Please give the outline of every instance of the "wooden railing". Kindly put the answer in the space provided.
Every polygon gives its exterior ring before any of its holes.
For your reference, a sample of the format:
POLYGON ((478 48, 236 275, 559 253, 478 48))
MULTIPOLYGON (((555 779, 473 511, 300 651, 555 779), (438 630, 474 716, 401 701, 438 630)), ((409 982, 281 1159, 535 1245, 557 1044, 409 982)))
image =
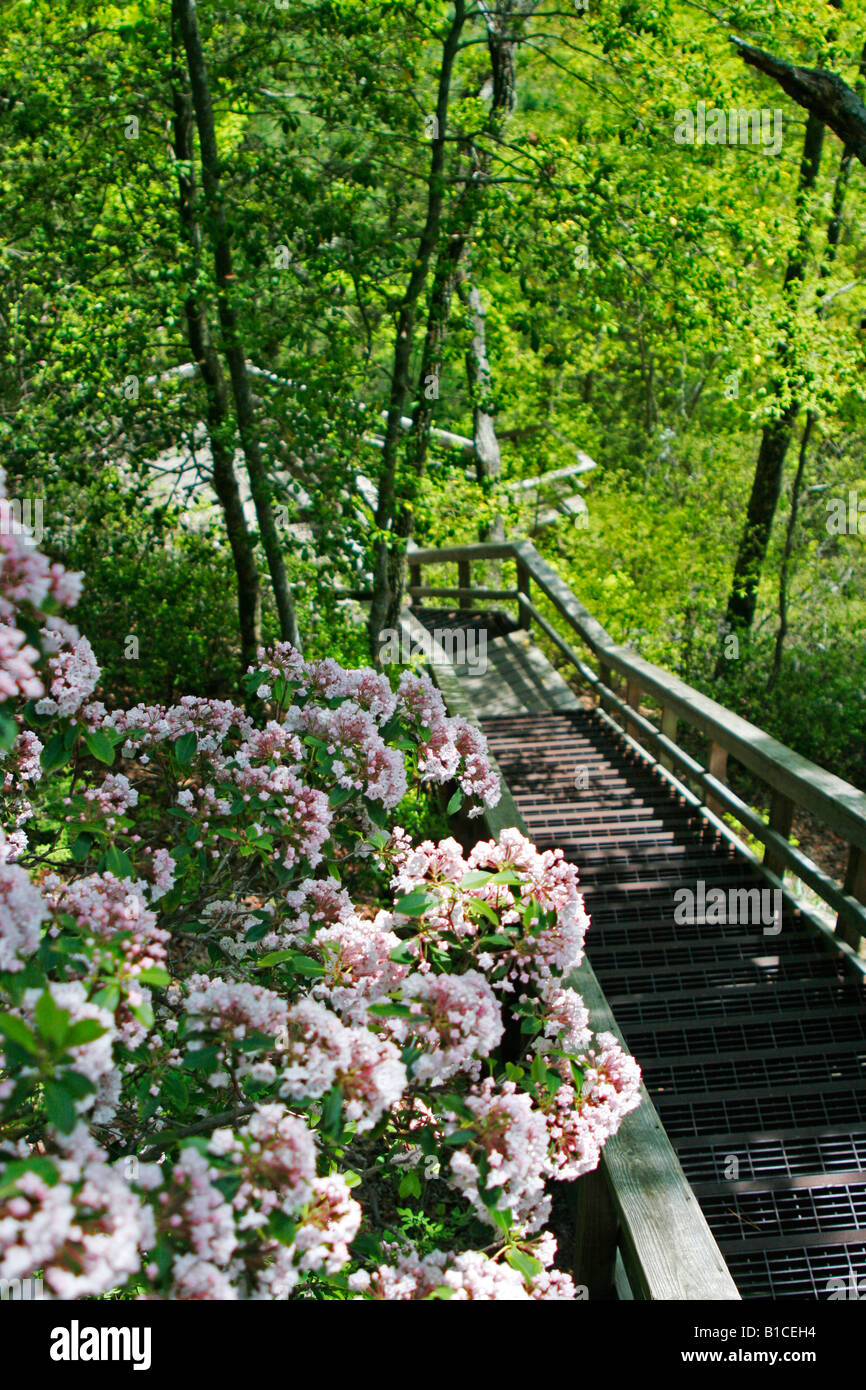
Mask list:
POLYGON ((416 602, 428 597, 451 598, 464 608, 493 600, 515 602, 520 627, 536 625, 597 695, 601 709, 625 737, 633 741, 656 761, 663 773, 697 795, 705 816, 749 858, 756 858, 743 840, 720 817, 725 812, 764 846, 762 867, 770 882, 792 895, 783 875, 789 870, 824 903, 836 919, 832 928, 816 914, 809 918, 861 971, 865 966, 860 958, 866 930, 866 793, 803 757, 751 723, 623 645, 617 644, 527 540, 434 549, 413 549, 409 556, 411 598, 416 602), (841 886, 790 841, 794 810, 798 807, 811 812, 822 825, 843 838, 849 847, 846 877, 841 886), (730 756, 747 769, 770 791, 768 824, 727 785, 727 763, 730 756), (473 564, 508 560, 516 566, 514 588, 473 587, 473 564), (594 668, 580 655, 532 599, 534 585, 594 658, 594 668), (456 564, 459 579, 456 587, 421 585, 423 568, 456 564), (704 764, 677 743, 680 723, 702 735, 708 747, 704 764), (640 708, 642 699, 650 700, 660 710, 655 722, 640 708))
MULTIPOLYGON (((641 1105, 624 1119, 617 1135, 606 1144, 599 1168, 574 1184, 575 1220, 574 1278, 592 1300, 624 1296, 640 1300, 736 1300, 740 1296, 645 1087, 641 1086, 641 1105)), ((607 999, 587 958, 568 981, 584 998, 595 1031, 609 1031, 626 1046, 607 999)), ((431 671, 451 712, 477 723, 479 718, 445 653, 435 642, 431 671)), ((530 834, 500 772, 502 795, 497 807, 485 809, 484 827, 495 839, 503 828, 514 827, 530 834)), ((411 640, 424 638, 416 618, 409 613, 404 620, 411 640)))

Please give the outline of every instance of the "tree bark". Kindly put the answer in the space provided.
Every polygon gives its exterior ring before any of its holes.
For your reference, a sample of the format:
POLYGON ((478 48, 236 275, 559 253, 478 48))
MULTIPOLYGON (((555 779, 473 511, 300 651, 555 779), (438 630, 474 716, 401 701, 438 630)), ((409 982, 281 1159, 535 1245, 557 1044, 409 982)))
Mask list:
MULTIPOLYGON (((223 512, 236 575, 239 623, 243 668, 253 663, 261 640, 261 592, 253 545, 248 530, 233 460, 232 428, 227 389, 219 357, 213 345, 204 305, 194 292, 189 292, 184 306, 189 344, 205 387, 205 412, 213 464, 213 486, 223 512)), ((197 267, 201 246, 201 232, 195 216, 195 179, 193 169, 193 115, 190 95, 178 57, 181 0, 172 0, 172 79, 174 152, 178 165, 179 216, 197 267)))
POLYGON ((224 355, 228 366, 237 422, 261 536, 271 578, 283 639, 300 648, 298 627, 273 511, 270 485, 261 449, 244 351, 231 290, 233 277, 231 241, 223 204, 218 150, 210 88, 198 24, 195 0, 179 0, 181 25, 199 140, 203 185, 209 216, 209 228, 214 257, 218 310, 224 355))
POLYGON ((439 237, 443 203, 447 121, 452 74, 466 17, 466 0, 455 0, 454 14, 443 44, 435 114, 436 122, 428 180, 426 216, 410 275, 398 310, 390 394, 384 437, 376 523, 379 534, 374 551, 374 587, 369 624, 369 639, 372 658, 377 662, 381 630, 396 626, 404 582, 405 542, 412 529, 411 507, 401 506, 398 513, 396 488, 402 417, 410 389, 410 362, 418 302, 426 283, 430 262, 439 237))
MULTIPOLYGON (((785 546, 780 567, 778 608, 779 622, 775 641, 772 668, 767 684, 768 693, 773 689, 780 673, 784 644, 789 626, 789 575, 793 553, 795 533, 809 444, 818 418, 816 412, 810 409, 807 415, 800 446, 797 469, 792 487, 791 507, 786 532, 785 546)), ((834 186, 826 248, 819 270, 820 279, 827 279, 837 256, 841 234, 843 209, 854 153, 851 146, 845 145, 834 186)), ((861 74, 866 75, 866 45, 864 45, 860 63, 861 74)), ((819 307, 819 315, 823 317, 827 312, 826 307, 819 307)))
MULTIPOLYGON (((780 493, 785 459, 799 411, 799 402, 791 401, 779 416, 764 426, 746 518, 738 552, 726 614, 727 629, 749 630, 754 620, 761 574, 780 493)), ((815 185, 820 163, 824 126, 818 116, 810 115, 808 119, 799 176, 798 204, 802 220, 800 235, 788 258, 783 290, 788 312, 793 312, 793 299, 796 289, 803 281, 807 262, 809 218, 807 212, 807 199, 815 185)), ((784 368, 787 351, 783 346, 780 355, 780 365, 784 368)), ((721 657, 716 674, 724 665, 721 657)))
POLYGON ((773 688, 780 672, 783 648, 788 629, 788 581, 801 493, 809 444, 816 419, 814 412, 808 411, 801 440, 796 473, 793 481, 791 506, 786 531, 785 545, 779 572, 779 593, 778 600, 779 622, 775 640, 772 666, 766 688, 769 693, 773 688))
POLYGON ((485 313, 480 293, 476 285, 470 283, 468 276, 465 272, 458 277, 458 292, 472 319, 472 339, 466 355, 466 369, 473 401, 473 432, 476 472, 479 481, 499 477, 501 470, 501 453, 494 422, 492 373, 487 353, 485 313))
POLYGON ((737 50, 746 63, 774 78, 786 93, 834 132, 861 162, 866 164, 866 107, 856 92, 837 75, 823 69, 805 69, 786 62, 737 38, 732 38, 737 50))

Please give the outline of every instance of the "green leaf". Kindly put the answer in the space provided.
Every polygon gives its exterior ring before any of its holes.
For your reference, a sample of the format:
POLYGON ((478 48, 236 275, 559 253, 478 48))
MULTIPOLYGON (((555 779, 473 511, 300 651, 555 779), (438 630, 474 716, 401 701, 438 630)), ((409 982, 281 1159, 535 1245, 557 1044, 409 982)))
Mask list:
POLYGON ((0 749, 7 751, 11 750, 17 739, 18 733, 18 727, 15 721, 4 714, 0 712, 0 749))
POLYGON ((260 969, 268 968, 274 965, 293 959, 295 953, 290 950, 281 950, 268 953, 260 958, 256 963, 255 968, 260 969))
POLYGON ((460 808, 464 799, 464 793, 459 787, 453 794, 449 800, 446 810, 447 815, 454 815, 460 808))
POLYGON ((369 1006, 368 1013, 378 1017, 404 1017, 411 1016, 411 1011, 409 1007, 405 1005, 394 1003, 379 1003, 369 1006))
POLYGON ((68 1089, 57 1081, 48 1080, 44 1089, 46 1112, 49 1122, 55 1126, 61 1133, 70 1133, 75 1126, 77 1117, 73 1099, 68 1089))
POLYGON ((480 1183, 478 1190, 479 1195, 483 1204, 492 1212, 502 1195, 503 1187, 495 1187, 489 1188, 480 1183))
POLYGON ((400 1180, 398 1191, 398 1198, 415 1197, 420 1198, 422 1190, 420 1179, 416 1171, 410 1171, 403 1174, 400 1180))
POLYGON ((59 1173, 53 1162, 46 1157, 38 1155, 26 1159, 14 1160, 3 1166, 3 1191, 14 1188, 17 1179, 25 1173, 31 1172, 35 1174, 51 1188, 59 1182, 59 1173))
POLYGON ((479 938, 476 944, 483 947, 491 946, 499 948, 510 947, 513 943, 511 938, 504 934, 501 933, 489 935, 479 938))
POLYGON ((69 752, 65 746, 63 734, 57 733, 45 745, 40 756, 41 765, 46 774, 55 771, 64 765, 69 759, 69 752))
POLYGON ((68 1011, 59 1007, 47 988, 37 1002, 35 1010, 35 1020, 38 1032, 42 1038, 56 1045, 61 1045, 65 1042, 69 1029, 69 1015, 68 1011))
POLYGON ((94 837, 90 834, 86 832, 82 832, 76 838, 71 847, 72 856, 76 863, 80 863, 84 861, 90 852, 94 842, 94 837))
POLYGON ((85 733, 84 738, 87 749, 95 759, 109 766, 113 765, 115 758, 115 746, 105 732, 100 730, 90 730, 85 733))
POLYGON ((208 1075, 215 1070, 217 1065, 217 1049, 215 1045, 208 1045, 204 1047, 185 1053, 182 1064, 186 1069, 203 1072, 208 1075))
POLYGON ((29 1053, 35 1053, 39 1050, 36 1038, 28 1024, 16 1015, 5 1013, 0 1013, 0 1032, 10 1040, 29 1053))
POLYGON ((483 886, 491 880, 492 874, 488 871, 480 871, 476 870, 465 873, 460 882, 460 887, 466 889, 474 888, 483 886))
POLYGON ((119 986, 113 984, 102 987, 93 997, 92 1002, 112 1013, 115 1011, 120 1000, 120 991, 119 986))
POLYGON ((338 1129, 343 1103, 343 1097, 339 1086, 334 1085, 325 1097, 322 1106, 322 1128, 332 1134, 338 1129))
POLYGON ((152 1005, 148 1001, 143 1001, 142 1003, 131 1008, 131 1012, 134 1018, 144 1027, 149 1029, 153 1027, 155 1019, 152 1005))
POLYGON ((127 878, 131 879, 135 877, 135 872, 132 864, 126 853, 120 850, 113 844, 106 853, 106 868, 118 878, 127 878))
POLYGON ((222 1194, 227 1201, 231 1202, 236 1195, 241 1185, 241 1174, 233 1173, 220 1178, 216 1179, 213 1184, 222 1194))
POLYGON ((481 899, 475 898, 466 899, 464 906, 464 910, 470 917, 484 917, 491 921, 496 925, 500 925, 498 916, 492 907, 488 903, 481 899))
POLYGON ((268 1221, 268 1227, 271 1234, 276 1238, 278 1242, 286 1246, 291 1246, 297 1234, 297 1224, 291 1220, 285 1213, 277 1209, 271 1212, 268 1221))
POLYGON ((191 761, 197 746, 197 737, 194 731, 190 731, 183 735, 175 742, 173 750, 176 761, 181 766, 187 766, 191 761))
POLYGON ((519 885, 523 885, 523 879, 512 869, 506 869, 493 874, 490 878, 490 883, 494 885, 502 884, 519 885))
POLYGON ((512 1248, 506 1251, 505 1257, 508 1264, 519 1273, 527 1282, 538 1276, 543 1270, 543 1265, 536 1258, 517 1248, 512 1248))
POLYGON ((383 806, 369 798, 364 797, 364 805, 371 820, 382 829, 386 829, 388 825, 388 815, 383 806))
POLYGON ((395 913, 405 916, 421 916, 425 912, 438 903, 438 896, 418 889, 399 899, 394 905, 395 913))
POLYGON ((74 1070, 67 1069, 58 1074, 57 1079, 66 1091, 75 1099, 80 1099, 96 1091, 96 1086, 89 1078, 74 1070))
POLYGON ((108 1031, 97 1019, 84 1018, 72 1025, 65 1038, 64 1045, 66 1049, 82 1045, 91 1042, 104 1035, 108 1031))
POLYGON ((137 977, 138 982, 143 984, 156 986, 162 988, 166 987, 170 984, 171 980, 170 974, 162 967, 152 966, 142 971, 137 977))
POLYGON ((336 786, 329 792, 329 806, 333 808, 337 808, 345 803, 355 794, 353 789, 336 786))

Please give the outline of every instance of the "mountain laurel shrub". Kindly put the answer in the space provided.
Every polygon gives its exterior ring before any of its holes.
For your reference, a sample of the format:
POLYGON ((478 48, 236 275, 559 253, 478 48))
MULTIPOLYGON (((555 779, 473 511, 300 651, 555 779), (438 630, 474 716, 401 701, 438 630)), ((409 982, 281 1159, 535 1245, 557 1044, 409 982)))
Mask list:
POLYGON ((481 733, 460 718, 450 718, 430 680, 407 670, 395 685, 372 669, 346 670, 330 659, 306 661, 286 643, 263 651, 247 678, 248 706, 193 696, 169 706, 108 707, 94 697, 101 674, 89 643, 64 615, 77 603, 82 578, 50 563, 22 533, 0 535, 0 1163, 0 1279, 42 1278, 47 1297, 80 1298, 115 1291, 152 1299, 573 1299, 573 1281, 553 1263, 557 1245, 547 1226, 551 1180, 573 1180, 597 1165, 602 1145, 638 1100, 639 1070, 609 1034, 593 1035, 583 1001, 567 982, 582 956, 587 920, 574 869, 557 850, 540 852, 514 829, 465 853, 453 838, 414 844, 398 821, 408 793, 426 783, 453 785, 452 812, 465 800, 471 816, 500 796, 481 733), (421 1180, 441 1184, 478 1219, 454 1228, 486 1230, 483 1248, 420 1249, 393 1236, 376 1194, 421 1192, 421 1180))

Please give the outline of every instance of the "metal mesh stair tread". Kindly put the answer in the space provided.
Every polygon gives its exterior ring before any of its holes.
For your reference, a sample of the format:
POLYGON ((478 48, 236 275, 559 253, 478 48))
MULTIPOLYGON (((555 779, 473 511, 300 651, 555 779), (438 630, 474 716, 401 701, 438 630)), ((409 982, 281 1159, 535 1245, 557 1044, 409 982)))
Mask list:
POLYGON ((641 1063, 649 1091, 744 1297, 827 1297, 827 1280, 866 1277, 866 987, 844 972, 838 956, 786 904, 779 933, 764 931, 765 922, 674 922, 677 888, 768 889, 767 881, 591 709, 567 711, 494 716, 481 723, 520 812, 539 847, 560 847, 577 865, 591 920, 588 954, 625 1037, 641 1063))

